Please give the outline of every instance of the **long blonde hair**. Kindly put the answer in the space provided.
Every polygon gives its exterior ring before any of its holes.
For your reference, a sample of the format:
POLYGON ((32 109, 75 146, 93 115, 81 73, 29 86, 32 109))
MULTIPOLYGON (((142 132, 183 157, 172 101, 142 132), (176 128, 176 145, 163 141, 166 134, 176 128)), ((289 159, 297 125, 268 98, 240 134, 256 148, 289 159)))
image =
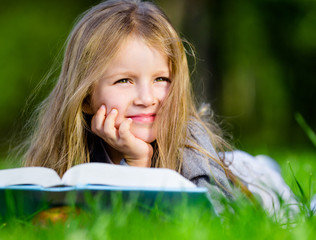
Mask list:
MULTIPOLYGON (((99 80, 107 65, 115 55, 123 41, 132 33, 140 36, 149 44, 168 56, 172 75, 172 80, 169 94, 159 111, 156 145, 157 149, 154 163, 154 167, 163 167, 173 169, 180 172, 182 164, 182 153, 185 146, 184 140, 187 136, 187 125, 190 117, 204 124, 196 109, 191 88, 186 52, 182 41, 164 13, 158 7, 151 3, 134 0, 110 0, 101 3, 84 13, 75 26, 68 38, 62 68, 56 86, 44 102, 40 105, 38 119, 35 130, 28 140, 28 149, 24 157, 26 166, 43 166, 53 168, 61 175, 68 169, 74 165, 90 161, 89 150, 87 144, 87 133, 91 129, 84 116, 84 108, 89 102, 92 86, 99 80)), ((212 122, 207 129, 213 144, 218 151, 226 144, 219 134, 214 133, 219 129, 212 122)), ((202 152, 205 150, 195 147, 202 152)), ((214 155, 209 157, 217 159, 214 155)), ((224 167, 221 161, 218 162, 224 167)))

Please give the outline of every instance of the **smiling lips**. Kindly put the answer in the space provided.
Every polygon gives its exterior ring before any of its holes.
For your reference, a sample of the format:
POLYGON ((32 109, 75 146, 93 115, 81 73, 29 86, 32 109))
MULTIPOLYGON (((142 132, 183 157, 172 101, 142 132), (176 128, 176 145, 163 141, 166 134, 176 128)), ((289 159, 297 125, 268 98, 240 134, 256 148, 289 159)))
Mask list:
POLYGON ((138 115, 128 116, 128 118, 130 118, 134 121, 132 122, 146 123, 150 123, 154 122, 156 115, 157 114, 140 114, 138 115))

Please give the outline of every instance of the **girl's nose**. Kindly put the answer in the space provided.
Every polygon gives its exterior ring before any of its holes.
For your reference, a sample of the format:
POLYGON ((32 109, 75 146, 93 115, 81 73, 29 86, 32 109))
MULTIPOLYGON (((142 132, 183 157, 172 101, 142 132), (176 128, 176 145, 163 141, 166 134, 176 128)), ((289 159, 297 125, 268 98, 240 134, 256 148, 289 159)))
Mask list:
POLYGON ((155 96, 153 86, 148 86, 149 85, 145 86, 139 86, 137 89, 137 95, 134 101, 135 105, 142 106, 149 106, 153 105, 157 103, 157 99, 155 96))

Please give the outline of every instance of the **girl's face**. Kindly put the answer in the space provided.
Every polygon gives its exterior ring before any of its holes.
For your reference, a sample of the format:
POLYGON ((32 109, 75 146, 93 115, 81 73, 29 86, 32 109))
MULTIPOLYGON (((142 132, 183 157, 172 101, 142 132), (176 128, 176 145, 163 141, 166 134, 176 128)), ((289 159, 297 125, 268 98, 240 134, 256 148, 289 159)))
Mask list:
POLYGON ((106 107, 107 114, 113 109, 117 109, 118 113, 114 127, 118 128, 124 119, 128 118, 132 118, 131 132, 134 136, 148 143, 153 142, 156 138, 156 131, 154 125, 157 112, 168 93, 170 84, 170 70, 167 56, 163 54, 158 50, 147 45, 143 39, 132 35, 123 43, 116 56, 108 65, 104 75, 94 86, 91 101, 91 110, 95 113, 103 103, 106 107))

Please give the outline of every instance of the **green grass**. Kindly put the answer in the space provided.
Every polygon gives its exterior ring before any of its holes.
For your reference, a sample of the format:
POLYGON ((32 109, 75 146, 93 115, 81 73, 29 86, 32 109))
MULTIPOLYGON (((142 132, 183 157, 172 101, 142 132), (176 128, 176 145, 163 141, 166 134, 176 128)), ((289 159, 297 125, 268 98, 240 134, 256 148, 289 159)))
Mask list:
MULTIPOLYGON (((50 223, 42 225, 38 223, 34 223, 34 219, 20 219, 12 218, 0 221, 0 239, 43 239, 47 240, 52 239, 144 239, 267 239, 314 239, 316 234, 316 216, 309 216, 304 211, 293 219, 290 223, 283 224, 276 222, 261 209, 258 209, 242 198, 228 206, 234 213, 230 210, 224 211, 223 216, 219 217, 215 216, 209 212, 196 207, 175 206, 172 212, 162 211, 156 208, 145 211, 141 211, 132 204, 126 206, 118 202, 112 209, 104 210, 97 205, 88 210, 82 210, 79 214, 73 210, 65 222, 50 223)), ((315 185, 315 176, 311 174, 316 172, 316 151, 297 151, 293 152, 287 151, 272 152, 272 156, 280 163, 285 180, 302 202, 301 192, 297 185, 296 178, 307 198, 316 193, 315 185), (293 170, 293 174, 290 169, 289 163, 293 170)), ((17 163, 2 163, 1 168, 15 166, 17 163)))

